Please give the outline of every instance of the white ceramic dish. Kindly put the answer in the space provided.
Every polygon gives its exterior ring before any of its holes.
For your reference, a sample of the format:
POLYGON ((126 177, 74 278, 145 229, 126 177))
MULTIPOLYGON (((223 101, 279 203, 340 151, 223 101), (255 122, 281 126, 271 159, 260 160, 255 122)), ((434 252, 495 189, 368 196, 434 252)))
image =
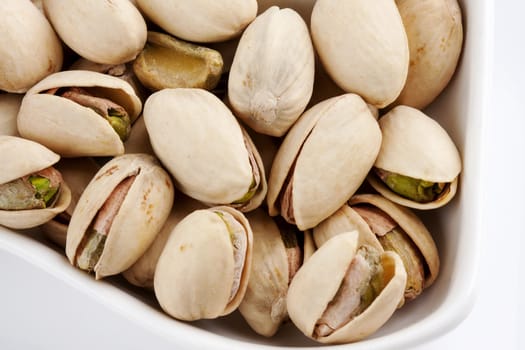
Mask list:
MULTIPOLYGON (((460 190, 456 198, 446 207, 438 211, 421 213, 423 218, 433 233, 439 248, 442 264, 441 274, 435 284, 418 299, 402 308, 379 332, 362 342, 341 346, 350 349, 382 349, 403 348, 422 343, 445 333, 460 323, 469 313, 475 300, 478 263, 482 233, 481 220, 481 200, 484 178, 481 172, 481 148, 484 122, 487 115, 487 93, 490 80, 490 61, 492 45, 493 0, 459 0, 463 11, 465 31, 465 45, 460 65, 451 85, 426 112, 438 120, 449 132, 462 153, 464 169, 460 181, 460 190)), ((106 281, 96 281, 90 276, 71 267, 63 255, 36 232, 16 232, 0 227, 0 251, 25 260, 43 275, 49 274, 62 281, 71 288, 72 293, 81 293, 97 303, 118 313, 177 348, 245 349, 248 345, 255 349, 310 348, 320 345, 309 340, 288 323, 273 339, 265 339, 252 332, 237 312, 221 320, 182 323, 172 319, 162 313, 151 295, 129 286, 120 278, 111 278, 106 281)), ((311 5, 310 1, 285 1, 267 0, 261 2, 263 7, 275 3, 301 7, 304 14, 311 5)))

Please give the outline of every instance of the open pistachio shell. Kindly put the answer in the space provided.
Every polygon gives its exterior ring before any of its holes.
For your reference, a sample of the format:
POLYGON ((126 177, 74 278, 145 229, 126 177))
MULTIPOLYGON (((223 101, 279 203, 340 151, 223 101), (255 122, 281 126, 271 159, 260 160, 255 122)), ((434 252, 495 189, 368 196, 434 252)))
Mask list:
POLYGON ((452 78, 459 60, 463 42, 463 33, 461 11, 457 0, 432 0, 428 1, 410 0, 395 0, 401 15, 407 34, 410 51, 410 64, 406 83, 395 104, 408 105, 422 110, 431 103, 441 92, 452 78))
POLYGON ((0 94, 0 135, 5 135, 18 136, 17 123, 17 117, 23 96, 24 95, 18 94, 4 93, 6 94, 0 94))
POLYGON ((173 203, 174 191, 170 177, 152 156, 143 154, 129 154, 114 158, 103 166, 83 192, 72 215, 67 234, 66 254, 71 264, 76 266, 80 264, 87 265, 84 261, 89 260, 89 266, 82 269, 94 270, 96 279, 120 273, 128 268, 144 253, 160 230, 168 216, 173 203), (106 207, 110 200, 114 201, 117 196, 118 206, 110 211, 106 207), (107 232, 99 232, 96 227, 100 220, 106 227, 107 232), (116 193, 117 189, 125 183, 129 184, 125 193, 116 193), (92 239, 93 235, 106 243, 100 245, 92 239), (114 214, 108 216, 108 212, 114 214))
POLYGON ((71 192, 71 202, 64 212, 61 213, 51 220, 43 224, 41 228, 44 234, 55 243, 64 249, 66 245, 66 239, 69 222, 78 201, 84 190, 100 168, 94 160, 90 158, 63 158, 54 166, 61 174, 64 180, 70 188, 71 192))
POLYGON ((136 0, 137 5, 148 18, 167 32, 184 40, 196 42, 217 42, 227 40, 239 35, 244 28, 255 18, 257 11, 257 0, 224 0, 219 2, 214 0, 136 0))
POLYGON ((208 209, 195 211, 182 220, 172 232, 158 261, 154 278, 154 286, 155 294, 163 310, 175 318, 189 321, 216 318, 233 312, 237 308, 244 296, 251 270, 252 250, 252 231, 247 220, 241 212, 229 207, 215 207, 208 209))
POLYGON ((166 34, 149 31, 147 43, 144 49, 133 63, 133 70, 143 85, 154 91, 166 88, 201 88, 212 91, 217 85, 221 77, 223 66, 222 56, 218 51, 181 40, 166 34))
POLYGON ((122 273, 125 279, 132 284, 141 287, 152 289, 153 291, 154 285, 153 285, 155 269, 159 258, 175 226, 185 217, 195 210, 204 209, 203 204, 182 194, 178 193, 171 212, 165 223, 153 242, 142 256, 128 269, 122 273))
POLYGON ((18 127, 20 134, 24 137, 38 142, 65 157, 94 156, 111 156, 124 154, 124 147, 121 137, 108 121, 93 109, 80 104, 70 99, 50 93, 70 88, 80 88, 85 90, 91 95, 114 103, 123 108, 132 122, 139 116, 142 106, 141 102, 130 85, 119 78, 96 72, 80 71, 64 71, 50 75, 31 88, 26 94, 22 102, 18 116, 18 127))
POLYGON ((48 75, 61 69, 63 58, 63 53, 61 43, 44 15, 28 0, 2 0, 0 4, 0 50, 0 90, 18 93, 26 92, 33 85, 48 75))
POLYGON ((362 194, 353 196, 348 203, 353 207, 365 204, 370 205, 379 209, 388 215, 406 234, 415 245, 423 257, 425 264, 425 275, 424 288, 427 288, 434 283, 439 273, 440 265, 440 261, 438 251, 436 245, 432 236, 422 221, 409 209, 395 203, 379 195, 371 194, 362 194))
POLYGON ((381 133, 377 123, 365 102, 356 94, 345 94, 320 103, 305 112, 289 131, 279 149, 271 169, 267 201, 270 215, 274 216, 280 213, 288 222, 296 224, 301 231, 315 226, 342 206, 360 186, 374 162, 381 144, 381 133))
MULTIPOLYGON (((50 167, 59 161, 60 157, 55 153, 43 146, 32 141, 13 136, 0 135, 0 164, 9 165, 4 167, 0 173, 0 184, 4 184, 22 177, 50 167)), ((38 226, 48 221, 67 208, 71 200, 71 193, 69 188, 66 183, 62 181, 60 188, 59 196, 53 206, 41 209, 19 210, 0 210, 0 225, 16 229, 24 229, 38 226)))
POLYGON ((409 50, 407 37, 400 14, 393 0, 317 0, 313 9, 311 17, 311 31, 313 41, 324 67, 332 78, 343 90, 358 94, 369 103, 381 108, 386 106, 396 99, 404 86, 407 77, 409 62, 409 50))
POLYGON ((385 171, 419 181, 444 185, 442 192, 433 199, 427 202, 419 202, 394 192, 372 171, 368 177, 369 183, 380 193, 387 198, 399 204, 416 209, 432 209, 443 206, 453 198, 457 188, 458 176, 461 170, 461 160, 459 152, 450 136, 435 120, 414 108, 406 106, 398 106, 379 119, 379 123, 383 136, 383 141, 374 167, 385 171))
POLYGON ((305 109, 312 94, 314 79, 314 52, 307 26, 297 12, 288 8, 282 10, 277 7, 272 7, 260 15, 250 24, 241 37, 230 72, 228 83, 228 92, 229 100, 236 114, 240 118, 249 126, 258 132, 274 136, 282 136, 300 116, 305 109), (286 55, 281 54, 286 51, 286 55))
POLYGON ((286 308, 286 296, 289 284, 303 260, 302 251, 298 241, 297 232, 289 230, 293 226, 283 227, 279 225, 265 212, 260 208, 247 215, 253 234, 253 246, 252 269, 246 292, 242 302, 238 307, 241 314, 253 330, 259 334, 269 337, 274 335, 284 321, 288 319, 286 308))
POLYGON ((65 2, 60 0, 44 0, 44 9, 47 16, 58 34, 65 43, 79 55, 97 63, 116 64, 124 63, 133 60, 142 49, 146 41, 147 31, 146 24, 140 12, 127 0, 98 1, 69 0, 65 2))
POLYGON ((145 123, 155 153, 173 176, 177 187, 191 197, 212 205, 231 205, 243 211, 249 211, 261 205, 266 193, 266 182, 263 164, 257 151, 248 135, 241 127, 229 109, 216 96, 202 89, 180 89, 165 89, 151 95, 146 102, 144 110, 145 123))
MULTIPOLYGON (((295 325, 307 336, 321 343, 347 343, 363 339, 376 331, 389 319, 396 309, 399 302, 402 298, 406 279, 406 273, 398 255, 391 252, 380 253, 376 268, 382 271, 382 277, 371 276, 370 278, 379 280, 380 287, 375 296, 361 311, 335 329, 328 335, 316 335, 322 319, 326 318, 326 311, 337 298, 341 299, 345 296, 340 289, 351 266, 363 246, 359 246, 357 230, 335 236, 318 249, 300 269, 290 284, 287 297, 287 304, 289 316, 295 325)), ((363 278, 362 273, 358 273, 359 279, 363 278)), ((373 286, 362 286, 367 289, 373 286)), ((359 303, 364 302, 361 298, 359 303)))

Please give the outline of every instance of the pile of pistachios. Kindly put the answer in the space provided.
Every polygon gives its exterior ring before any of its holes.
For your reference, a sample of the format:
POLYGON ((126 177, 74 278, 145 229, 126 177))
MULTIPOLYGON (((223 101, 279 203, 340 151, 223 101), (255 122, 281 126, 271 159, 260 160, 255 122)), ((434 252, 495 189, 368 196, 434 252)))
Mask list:
POLYGON ((0 225, 15 229, 38 228, 63 248, 70 263, 99 279, 121 273, 131 284, 152 290, 160 308, 175 319, 187 322, 218 318, 238 310, 255 333, 270 338, 286 322, 292 322, 304 335, 321 343, 349 343, 368 337, 389 320, 393 313, 426 291, 438 277, 440 261, 435 241, 416 212, 444 207, 456 194, 461 166, 460 154, 447 132, 432 117, 421 111, 435 100, 451 80, 460 57, 463 38, 461 12, 457 0, 321 0, 313 1, 259 0, 67 0, 1 0, 0 13, 0 225))

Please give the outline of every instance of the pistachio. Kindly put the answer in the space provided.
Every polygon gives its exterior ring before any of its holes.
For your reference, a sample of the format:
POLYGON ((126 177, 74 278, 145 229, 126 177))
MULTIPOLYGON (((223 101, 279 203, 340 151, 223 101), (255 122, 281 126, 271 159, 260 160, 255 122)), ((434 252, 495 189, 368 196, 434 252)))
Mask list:
POLYGON ((169 35, 149 31, 147 43, 144 49, 133 63, 133 71, 143 85, 154 91, 166 88, 200 88, 211 90, 215 88, 219 82, 223 67, 222 55, 217 51, 177 39, 169 35))
POLYGON ((376 175, 394 192, 404 197, 419 203, 427 203, 436 200, 445 189, 446 183, 437 183, 414 178, 383 170, 378 168, 374 168, 376 175))

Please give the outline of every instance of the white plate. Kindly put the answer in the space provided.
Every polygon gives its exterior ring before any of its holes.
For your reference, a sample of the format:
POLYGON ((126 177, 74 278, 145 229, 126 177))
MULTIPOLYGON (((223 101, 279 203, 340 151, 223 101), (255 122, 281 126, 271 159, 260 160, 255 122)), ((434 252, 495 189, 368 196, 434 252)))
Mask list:
MULTIPOLYGON (((487 108, 487 94, 490 77, 490 53, 492 48, 493 0, 462 0, 461 4, 464 16, 465 44, 460 66, 450 86, 427 111, 448 130, 462 154, 464 168, 460 180, 460 190, 456 198, 444 208, 437 211, 420 213, 435 237, 440 253, 443 268, 436 283, 419 298, 398 311, 390 321, 378 332, 366 340, 342 347, 354 349, 382 349, 403 348, 422 343, 445 333, 459 324, 468 314, 472 308, 476 292, 476 278, 480 253, 480 241, 482 236, 481 217, 481 200, 484 177, 481 171, 482 156, 480 152, 487 108)), ((96 281, 90 276, 71 267, 59 251, 40 237, 38 232, 16 232, 0 227, 0 250, 4 261, 26 261, 34 268, 33 272, 44 276, 53 275, 48 281, 60 280, 74 293, 84 294, 86 298, 121 315, 174 347, 195 348, 245 349, 248 342, 253 348, 306 347, 317 346, 288 324, 273 339, 266 339, 258 336, 249 329, 237 312, 221 320, 181 323, 163 314, 150 294, 129 286, 120 278, 111 278, 106 281, 96 281)), ((268 1, 261 1, 266 6, 271 3, 284 3, 308 7, 310 2, 304 1, 268 1)), ((16 271, 17 266, 11 266, 9 270, 16 271)))

